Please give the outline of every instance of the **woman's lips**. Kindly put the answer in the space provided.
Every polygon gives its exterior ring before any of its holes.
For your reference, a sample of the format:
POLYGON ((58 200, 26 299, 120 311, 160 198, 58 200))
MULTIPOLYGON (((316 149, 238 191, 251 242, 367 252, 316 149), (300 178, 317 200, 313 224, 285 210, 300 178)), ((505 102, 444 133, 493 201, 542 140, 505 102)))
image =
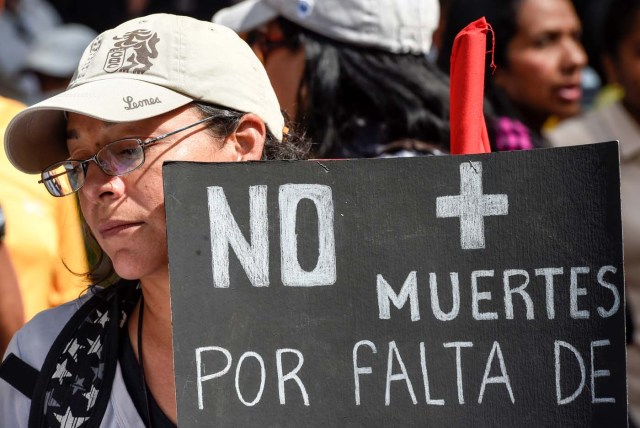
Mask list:
POLYGON ((102 225, 99 230, 100 234, 103 238, 106 238, 118 235, 131 229, 139 226, 143 223, 139 222, 123 222, 117 221, 115 222, 109 222, 102 225))
POLYGON ((564 86, 558 89, 557 94, 563 101, 568 102, 572 102, 572 103, 581 101, 582 95, 582 89, 580 85, 567 85, 569 86, 564 86))

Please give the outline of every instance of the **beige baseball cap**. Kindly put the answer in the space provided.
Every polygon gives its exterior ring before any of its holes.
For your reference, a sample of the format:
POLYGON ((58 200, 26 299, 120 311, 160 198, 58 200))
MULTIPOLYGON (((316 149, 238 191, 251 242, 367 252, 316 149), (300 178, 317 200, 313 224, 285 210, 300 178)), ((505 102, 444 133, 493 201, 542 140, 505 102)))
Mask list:
POLYGON ((85 50, 74 76, 66 91, 25 109, 13 118, 5 131, 5 151, 12 164, 23 172, 38 173, 51 164, 69 158, 66 143, 64 112, 73 112, 110 122, 127 122, 145 119, 165 113, 194 101, 215 104, 244 112, 254 113, 261 117, 273 135, 281 141, 284 121, 277 99, 264 68, 250 47, 231 30, 222 26, 188 17, 165 14, 156 14, 131 20, 97 36, 85 50))
POLYGON ((433 34, 439 23, 440 9, 439 0, 245 0, 233 6, 222 9, 213 16, 212 21, 229 27, 238 32, 250 31, 280 16, 284 17, 304 28, 334 40, 358 46, 376 48, 395 53, 427 54, 431 48, 433 34))

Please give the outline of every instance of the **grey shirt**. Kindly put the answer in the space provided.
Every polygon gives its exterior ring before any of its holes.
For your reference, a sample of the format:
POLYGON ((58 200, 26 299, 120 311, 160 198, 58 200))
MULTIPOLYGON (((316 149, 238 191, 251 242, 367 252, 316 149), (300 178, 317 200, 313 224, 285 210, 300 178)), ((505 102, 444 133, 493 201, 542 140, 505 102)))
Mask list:
MULTIPOLYGON (((52 309, 40 313, 18 331, 11 341, 5 353, 5 357, 11 353, 36 369, 40 371, 51 346, 64 326, 78 309, 92 296, 90 292, 81 298, 52 309)), ((100 428, 144 428, 144 424, 136 409, 124 383, 120 365, 118 362, 109 401, 100 428)), ((0 378, 0 427, 27 428, 30 409, 31 399, 0 378)), ((72 414, 60 415, 61 427, 73 427, 79 423, 72 414)))

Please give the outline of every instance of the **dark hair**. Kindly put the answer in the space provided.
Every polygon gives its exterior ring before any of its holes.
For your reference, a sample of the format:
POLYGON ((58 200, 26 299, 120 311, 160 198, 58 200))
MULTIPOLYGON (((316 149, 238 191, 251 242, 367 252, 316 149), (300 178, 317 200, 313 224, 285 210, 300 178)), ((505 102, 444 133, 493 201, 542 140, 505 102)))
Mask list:
POLYGON ((518 17, 520 9, 524 0, 497 0, 497 6, 495 12, 495 17, 491 24, 494 31, 495 43, 494 61, 497 67, 508 68, 508 61, 507 56, 509 44, 518 32, 518 17))
MULTIPOLYGON (((307 159, 310 143, 304 134, 298 134, 295 125, 286 120, 287 131, 281 143, 268 129, 263 152, 262 160, 286 160, 307 159)), ((93 285, 109 286, 116 283, 120 279, 115 271, 109 258, 99 245, 83 218, 82 220, 83 230, 88 251, 91 268, 84 276, 88 277, 93 285)), ((222 139, 234 132, 245 113, 223 107, 202 103, 194 102, 194 106, 202 117, 216 116, 217 117, 208 123, 208 130, 215 138, 222 139)))
POLYGON ((440 72, 424 55, 394 54, 382 50, 361 48, 334 41, 305 29, 283 18, 278 20, 290 48, 303 47, 305 55, 305 69, 298 92, 298 121, 307 131, 313 141, 312 152, 319 157, 359 157, 376 155, 374 147, 376 143, 386 144, 395 140, 414 139, 436 144, 448 151, 449 145, 449 89, 447 76, 440 72))
POLYGON ((618 56, 618 49, 621 43, 635 28, 635 24, 638 18, 638 13, 640 10, 640 0, 614 0, 610 2, 607 12, 603 21, 601 44, 602 53, 609 55, 615 60, 618 56))
MULTIPOLYGON (((520 7, 524 0, 449 0, 444 10, 446 14, 441 46, 438 53, 437 64, 442 71, 449 73, 450 65, 450 58, 455 37, 463 28, 472 22, 484 16, 493 29, 495 41, 494 62, 499 68, 508 66, 507 57, 507 47, 518 31, 518 15, 520 7)), ((487 36, 487 52, 492 49, 493 40, 487 36)), ((487 68, 487 79, 492 75, 487 68)))
MULTIPOLYGON (((537 145, 541 145, 542 138, 539 130, 531 125, 521 110, 513 102, 504 90, 494 83, 492 72, 485 71, 485 94, 488 101, 485 112, 490 140, 493 152, 497 150, 496 141, 500 126, 497 118, 501 116, 517 120, 525 124, 530 140, 537 145)), ((492 0, 488 2, 492 5, 491 19, 490 23, 493 29, 493 35, 495 42, 495 47, 493 51, 493 60, 497 68, 509 69, 508 47, 511 42, 518 32, 518 17, 524 0, 492 0)))
MULTIPOLYGON (((300 131, 299 127, 290 121, 284 112, 285 122, 285 132, 283 137, 283 141, 279 141, 268 128, 263 153, 262 160, 294 160, 307 159, 311 144, 304 133, 300 131)), ((215 137, 220 138, 224 138, 231 134, 237 127, 241 119, 245 113, 223 107, 202 103, 195 103, 195 106, 201 114, 202 118, 210 116, 217 116, 208 127, 215 137)))

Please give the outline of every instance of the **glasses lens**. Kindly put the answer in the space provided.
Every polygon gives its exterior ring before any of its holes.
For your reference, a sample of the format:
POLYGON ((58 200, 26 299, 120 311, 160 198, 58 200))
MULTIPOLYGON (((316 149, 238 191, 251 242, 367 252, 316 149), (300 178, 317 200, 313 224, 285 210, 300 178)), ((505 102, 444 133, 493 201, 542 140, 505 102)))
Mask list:
POLYGON ((103 171, 107 174, 114 176, 119 176, 131 172, 140 166, 144 161, 144 152, 140 141, 136 139, 125 139, 116 141, 105 146, 96 154, 96 159, 103 171))
POLYGON ((76 192, 84 183, 85 177, 81 162, 71 160, 58 163, 50 167, 46 170, 42 172, 42 181, 49 193, 58 197, 67 195, 76 192))

